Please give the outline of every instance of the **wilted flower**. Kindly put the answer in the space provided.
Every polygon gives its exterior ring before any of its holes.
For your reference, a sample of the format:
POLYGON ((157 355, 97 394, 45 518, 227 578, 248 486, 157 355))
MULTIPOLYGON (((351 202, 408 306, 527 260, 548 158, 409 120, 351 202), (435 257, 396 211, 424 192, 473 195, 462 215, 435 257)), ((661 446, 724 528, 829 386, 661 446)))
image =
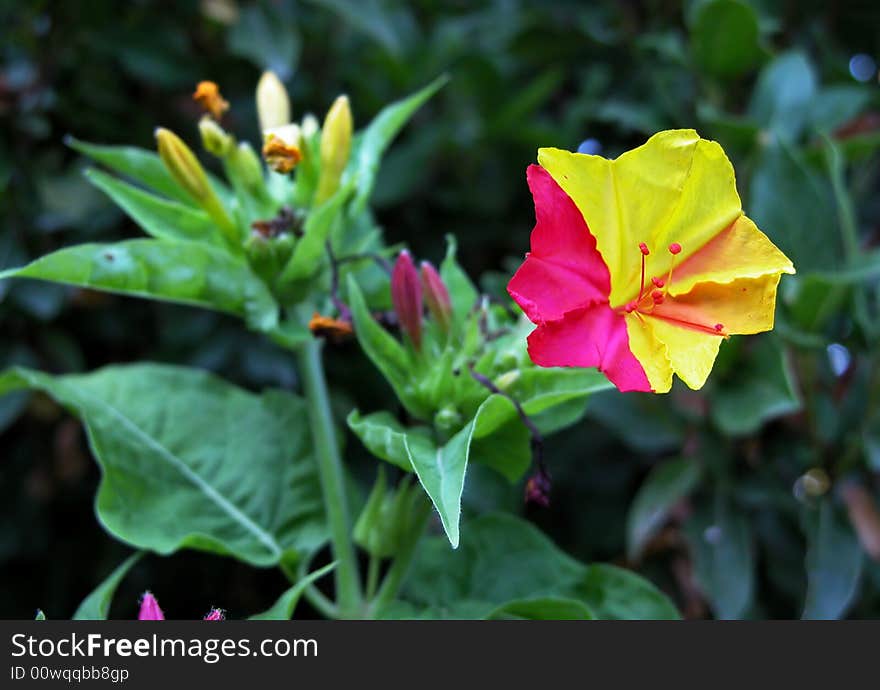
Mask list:
POLYGON ((211 81, 199 81, 192 98, 207 112, 218 121, 229 108, 229 104, 221 95, 217 84, 211 81))
POLYGON ((700 389, 710 372, 722 339, 731 334, 757 333, 773 328, 776 292, 781 273, 795 273, 791 261, 743 214, 732 167, 719 144, 701 139, 692 129, 660 132, 642 146, 613 160, 554 149, 539 149, 539 165, 529 166, 527 177, 535 202, 537 222, 531 237, 531 252, 507 286, 511 295, 537 327, 529 338, 529 356, 540 366, 599 367, 620 390, 669 392, 674 371, 690 388, 700 389))
POLYGON ((287 174, 303 159, 301 146, 302 138, 300 127, 295 124, 287 124, 282 126, 264 130, 264 145, 262 150, 263 156, 269 166, 277 172, 287 174))
POLYGON ((204 616, 203 620, 208 621, 222 621, 226 619, 225 613, 222 609, 216 608, 211 608, 208 614, 204 616))

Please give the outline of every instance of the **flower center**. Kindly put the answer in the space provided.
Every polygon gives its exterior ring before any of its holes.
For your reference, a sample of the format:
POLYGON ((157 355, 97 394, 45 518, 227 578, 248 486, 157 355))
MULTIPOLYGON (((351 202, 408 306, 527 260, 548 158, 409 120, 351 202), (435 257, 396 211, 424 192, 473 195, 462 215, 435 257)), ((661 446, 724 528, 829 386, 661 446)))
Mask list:
MULTIPOLYGON (((672 280, 677 255, 683 250, 679 243, 673 242, 668 246, 668 250, 672 257, 666 277, 652 276, 646 290, 646 276, 647 258, 651 253, 646 243, 641 241, 638 246, 641 256, 641 276, 639 292, 637 298, 627 303, 623 308, 624 313, 634 313, 639 317, 650 314, 667 299, 672 280)), ((723 336, 726 336, 724 325, 719 322, 710 327, 703 324, 681 321, 682 325, 702 331, 723 336)))

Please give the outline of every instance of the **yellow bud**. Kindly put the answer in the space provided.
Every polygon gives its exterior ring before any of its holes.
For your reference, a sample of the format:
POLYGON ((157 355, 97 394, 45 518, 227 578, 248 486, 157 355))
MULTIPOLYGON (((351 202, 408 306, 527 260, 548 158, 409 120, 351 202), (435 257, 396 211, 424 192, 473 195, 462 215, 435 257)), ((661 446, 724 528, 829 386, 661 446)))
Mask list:
POLYGON ((273 71, 267 71, 262 74, 256 89, 256 103, 261 130, 266 130, 288 124, 291 120, 291 107, 287 91, 278 76, 273 71))
POLYGON ((177 135, 165 128, 157 128, 155 132, 160 157, 172 177, 186 192, 196 200, 214 221, 232 247, 236 247, 238 243, 238 231, 210 184, 205 171, 192 151, 177 135))
POLYGON ((166 128, 157 128, 155 132, 159 154, 166 167, 179 185, 196 200, 202 202, 213 194, 205 172, 192 150, 175 134, 166 128))
POLYGON ((230 151, 235 143, 234 138, 229 134, 213 119, 210 116, 206 115, 199 120, 199 129, 203 146, 205 150, 214 155, 221 158, 225 157, 230 151))
POLYGON ((320 149, 321 169, 318 187, 315 200, 317 204, 323 203, 336 192, 339 186, 340 180, 349 158, 353 128, 353 121, 349 103, 347 96, 341 95, 336 99, 326 115, 321 136, 320 149))

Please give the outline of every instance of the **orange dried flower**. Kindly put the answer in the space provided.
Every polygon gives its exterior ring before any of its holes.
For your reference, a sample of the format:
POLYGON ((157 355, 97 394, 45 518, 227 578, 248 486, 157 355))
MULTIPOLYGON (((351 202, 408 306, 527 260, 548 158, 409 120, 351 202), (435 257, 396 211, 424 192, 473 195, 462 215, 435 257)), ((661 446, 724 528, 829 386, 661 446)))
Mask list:
POLYGON ((218 85, 211 81, 203 81, 199 82, 193 95, 193 100, 197 102, 205 111, 211 114, 214 119, 219 120, 224 112, 230 108, 229 104, 221 95, 218 85))
POLYGON ((289 144, 279 137, 271 135, 267 137, 262 150, 263 158, 271 168, 277 172, 285 174, 290 172, 302 159, 302 152, 298 146, 289 144))
POLYGON ((340 340, 353 334, 353 329, 350 322, 337 319, 319 314, 315 311, 308 325, 310 331, 317 336, 324 336, 336 340, 340 340))

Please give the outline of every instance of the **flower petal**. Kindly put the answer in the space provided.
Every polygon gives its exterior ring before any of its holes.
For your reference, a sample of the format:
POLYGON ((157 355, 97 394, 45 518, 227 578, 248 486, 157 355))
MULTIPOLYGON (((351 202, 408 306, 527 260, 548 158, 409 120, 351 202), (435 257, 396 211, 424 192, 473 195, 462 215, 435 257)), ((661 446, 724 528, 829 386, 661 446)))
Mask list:
POLYGON ((792 263, 757 227, 753 221, 743 214, 674 269, 674 278, 669 290, 673 296, 690 292, 695 285, 705 282, 726 283, 745 278, 755 278, 773 274, 796 273, 792 263))
POLYGON ((625 320, 627 328, 629 345, 630 349, 641 365, 649 382, 650 390, 656 393, 667 393, 671 388, 673 371, 668 358, 666 346, 656 338, 650 325, 645 318, 633 313, 626 315, 625 320))
POLYGON ((535 364, 546 367, 557 366, 598 367, 622 391, 651 391, 652 387, 641 364, 630 349, 629 339, 625 319, 605 305, 593 305, 568 312, 563 318, 541 324, 528 337, 529 355, 535 364))
POLYGON ((712 368, 722 340, 721 336, 682 327, 665 320, 648 317, 647 321, 655 337, 665 345, 670 364, 675 372, 691 389, 698 390, 703 386, 712 368))
POLYGON ((776 293, 781 274, 777 273, 752 279, 748 278, 725 283, 700 283, 689 292, 654 307, 651 316, 680 324, 693 324, 708 332, 715 330, 716 324, 721 324, 723 335, 738 334, 752 334, 772 330, 774 322, 776 293))
POLYGON ((538 159, 577 205, 596 239, 598 250, 610 269, 611 281, 610 303, 615 306, 626 303, 638 293, 641 268, 638 244, 645 241, 651 252, 648 264, 649 275, 661 277, 668 271, 672 256, 665 250, 672 241, 683 247, 676 261, 681 262, 733 222, 742 212, 732 167, 718 143, 701 139, 694 130, 671 130, 656 134, 642 146, 625 153, 615 160, 554 149, 539 149, 538 159))
POLYGON ((531 251, 508 285, 509 294, 523 309, 531 320, 536 323, 558 319, 571 310, 591 303, 607 301, 610 285, 608 270, 596 248, 596 244, 580 212, 572 201, 546 171, 534 164, 527 169, 528 183, 534 198, 536 214, 536 224, 531 235, 531 251))

